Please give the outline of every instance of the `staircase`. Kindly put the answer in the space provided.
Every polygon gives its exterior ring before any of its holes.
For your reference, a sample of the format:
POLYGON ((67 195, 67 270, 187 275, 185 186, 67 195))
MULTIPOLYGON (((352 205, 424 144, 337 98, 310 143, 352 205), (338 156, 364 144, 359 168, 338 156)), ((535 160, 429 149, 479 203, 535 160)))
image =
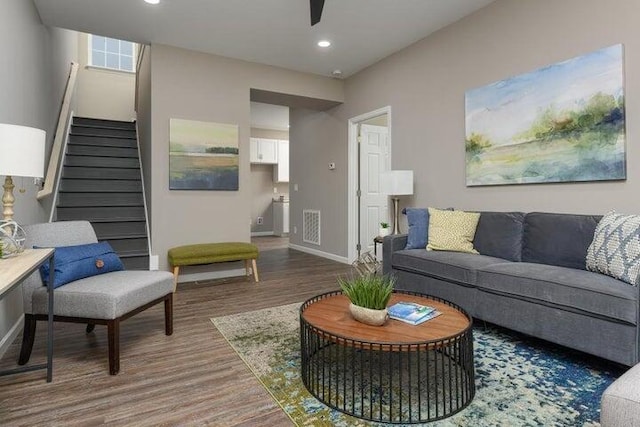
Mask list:
POLYGON ((148 239, 135 123, 87 118, 74 117, 70 132, 58 193, 56 209, 57 221, 72 220, 89 220, 93 226, 99 241, 108 241, 120 257, 128 270, 147 270, 149 266, 148 239))

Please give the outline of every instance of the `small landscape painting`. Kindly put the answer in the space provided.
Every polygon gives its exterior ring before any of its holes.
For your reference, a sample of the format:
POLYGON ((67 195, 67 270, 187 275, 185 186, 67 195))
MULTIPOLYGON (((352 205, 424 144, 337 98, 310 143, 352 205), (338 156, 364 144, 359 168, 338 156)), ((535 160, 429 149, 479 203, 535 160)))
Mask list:
POLYGON ((170 123, 170 153, 169 157, 170 185, 170 190, 224 190, 237 191, 239 183, 239 154, 238 129, 237 125, 176 119, 171 118, 170 123))
POLYGON ((468 91, 465 98, 466 110, 466 186, 617 180, 626 180, 625 125, 625 107, 623 77, 623 46, 619 44, 524 74, 468 91))

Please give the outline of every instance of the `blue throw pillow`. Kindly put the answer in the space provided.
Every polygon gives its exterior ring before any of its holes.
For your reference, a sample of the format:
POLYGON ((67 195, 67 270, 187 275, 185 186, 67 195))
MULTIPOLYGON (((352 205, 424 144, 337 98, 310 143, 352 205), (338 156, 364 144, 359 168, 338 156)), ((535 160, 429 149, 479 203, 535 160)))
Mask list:
MULTIPOLYGON (((56 288, 73 281, 92 276, 114 271, 124 270, 124 266, 118 256, 112 248, 107 242, 102 242, 90 244, 60 247, 55 248, 54 262, 55 276, 53 287, 56 288)), ((40 272, 42 280, 45 285, 48 283, 49 275, 49 262, 41 265, 40 272)))
POLYGON ((407 243, 405 249, 425 249, 428 241, 428 232, 429 214, 427 209, 423 208, 404 208, 402 212, 406 214, 408 223, 408 234, 407 243))

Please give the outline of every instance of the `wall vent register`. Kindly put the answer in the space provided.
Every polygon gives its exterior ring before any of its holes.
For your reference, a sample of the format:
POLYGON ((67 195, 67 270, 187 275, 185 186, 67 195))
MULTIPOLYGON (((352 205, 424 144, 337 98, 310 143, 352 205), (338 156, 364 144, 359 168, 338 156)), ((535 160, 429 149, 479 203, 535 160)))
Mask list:
POLYGON ((303 242, 320 245, 321 220, 320 211, 318 210, 303 210, 303 242))

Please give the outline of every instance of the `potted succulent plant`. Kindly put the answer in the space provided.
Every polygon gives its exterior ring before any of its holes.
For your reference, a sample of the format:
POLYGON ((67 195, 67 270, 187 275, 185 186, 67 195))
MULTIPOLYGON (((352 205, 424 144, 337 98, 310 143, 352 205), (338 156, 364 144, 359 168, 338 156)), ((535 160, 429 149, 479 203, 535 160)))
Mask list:
POLYGON ((385 222, 381 222, 380 224, 379 231, 379 236, 382 237, 389 235, 391 230, 390 229, 389 223, 385 222))
POLYGON ((395 280, 392 276, 369 274, 364 276, 353 277, 348 279, 338 278, 338 282, 343 292, 350 300, 350 312, 355 319, 363 323, 376 326, 383 325, 387 318, 387 306, 394 288, 395 280))

